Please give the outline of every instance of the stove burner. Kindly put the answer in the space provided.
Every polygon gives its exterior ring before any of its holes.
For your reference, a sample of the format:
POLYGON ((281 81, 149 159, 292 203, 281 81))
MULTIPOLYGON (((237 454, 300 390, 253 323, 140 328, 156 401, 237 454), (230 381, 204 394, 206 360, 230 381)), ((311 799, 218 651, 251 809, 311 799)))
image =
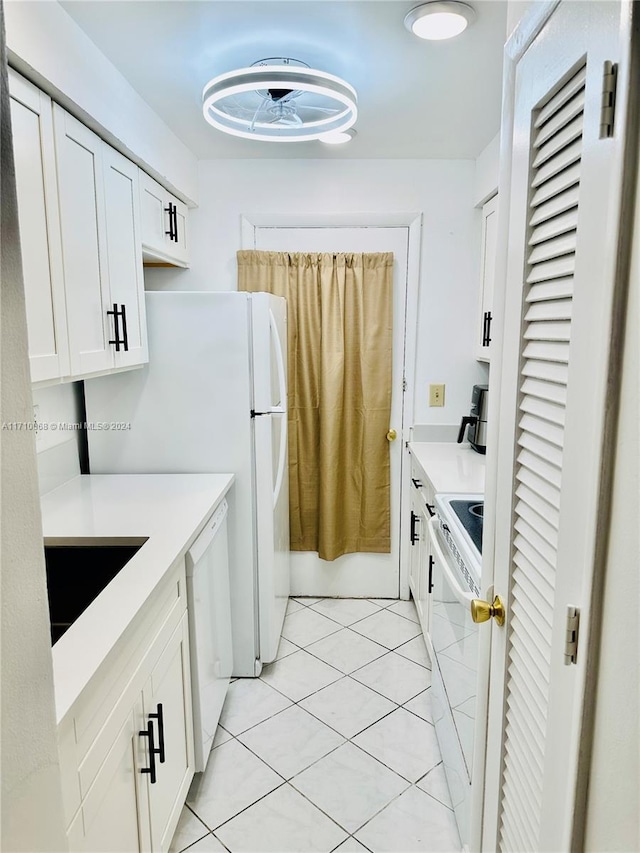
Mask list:
POLYGON ((476 500, 452 500, 449 502, 452 509, 469 535, 479 553, 482 553, 483 506, 483 503, 476 500))

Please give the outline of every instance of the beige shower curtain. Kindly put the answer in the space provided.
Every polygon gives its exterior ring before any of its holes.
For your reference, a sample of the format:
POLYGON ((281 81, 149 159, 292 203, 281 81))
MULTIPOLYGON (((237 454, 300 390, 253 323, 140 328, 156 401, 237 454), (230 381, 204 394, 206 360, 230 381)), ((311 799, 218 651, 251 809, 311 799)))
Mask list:
POLYGON ((295 253, 240 251, 238 255, 238 289, 251 292, 264 291, 287 298, 288 307, 289 441, 291 550, 316 551, 326 561, 351 552, 390 552, 390 457, 386 434, 389 427, 391 399, 393 253, 357 254, 295 253))

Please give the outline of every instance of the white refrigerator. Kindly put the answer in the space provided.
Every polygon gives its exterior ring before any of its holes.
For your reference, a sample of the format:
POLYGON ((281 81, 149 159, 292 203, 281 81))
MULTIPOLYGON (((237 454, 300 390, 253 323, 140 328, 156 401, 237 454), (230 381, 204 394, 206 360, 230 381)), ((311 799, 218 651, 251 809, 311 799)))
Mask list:
POLYGON ((126 429, 88 429, 90 473, 234 472, 236 479, 229 496, 229 540, 234 676, 258 676, 263 664, 275 660, 289 593, 289 511, 287 449, 286 300, 265 293, 215 292, 147 292, 146 297, 150 363, 142 369, 84 381, 88 424, 119 422, 126 429))

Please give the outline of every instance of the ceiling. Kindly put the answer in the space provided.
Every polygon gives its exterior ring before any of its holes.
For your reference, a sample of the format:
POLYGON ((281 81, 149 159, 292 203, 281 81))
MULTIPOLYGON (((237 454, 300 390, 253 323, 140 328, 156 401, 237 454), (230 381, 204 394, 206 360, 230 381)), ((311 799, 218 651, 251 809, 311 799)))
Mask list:
POLYGON ((224 158, 475 158, 497 132, 500 118, 502 55, 506 26, 506 0, 470 0, 477 13, 476 21, 462 35, 445 42, 423 42, 404 29, 403 16, 417 3, 408 0, 155 0, 63 0, 61 4, 130 83, 199 159, 224 158), (204 85, 213 77, 270 56, 289 56, 346 79, 358 91, 359 113, 356 138, 346 146, 333 147, 317 142, 291 143, 261 142, 230 137, 208 125, 202 116, 201 95, 204 85))

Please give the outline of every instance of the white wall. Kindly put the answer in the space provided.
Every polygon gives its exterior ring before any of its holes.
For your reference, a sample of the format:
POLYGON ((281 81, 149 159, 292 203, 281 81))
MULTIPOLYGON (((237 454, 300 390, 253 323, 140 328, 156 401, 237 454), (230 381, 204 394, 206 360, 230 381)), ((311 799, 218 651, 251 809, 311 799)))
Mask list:
POLYGON ((589 853, 640 851, 640 823, 638 793, 640 773, 640 637, 638 618, 640 597, 638 512, 640 459, 640 347, 638 333, 640 325, 640 179, 637 188, 633 266, 631 271, 618 430, 609 544, 602 609, 602 632, 598 678, 596 690, 596 710, 586 823, 585 850, 589 853))
POLYGON ((320 214, 356 212, 424 212, 423 225, 416 382, 415 423, 456 424, 469 407, 472 384, 486 380, 486 370, 473 359, 479 278, 479 212, 473 209, 474 161, 381 160, 296 160, 224 161, 200 162, 200 207, 190 214, 192 261, 190 270, 146 269, 145 280, 147 289, 227 290, 236 288, 236 250, 241 247, 241 216, 255 214, 320 214), (444 408, 428 408, 428 383, 446 383, 444 408))
POLYGON ((36 434, 36 446, 40 495, 45 494, 80 473, 79 458, 79 432, 72 427, 80 420, 76 383, 67 383, 33 390, 34 413, 37 417, 39 428, 36 434))
MULTIPOLYGON (((2 563, 1 582, 1 691, 2 816, 0 845, 4 851, 32 853, 66 850, 56 734, 51 651, 41 522, 37 480, 34 431, 28 430, 0 430, 1 517, 0 556, 2 563)), ((27 347, 26 315, 22 277, 8 104, 2 12, 0 5, 1 135, 3 146, 1 163, 0 258, 1 421, 31 423, 32 405, 27 347)))
POLYGON ((480 206, 498 192, 499 176, 500 144, 500 134, 499 131, 476 159, 474 182, 474 206, 480 206))
POLYGON ((5 4, 7 46, 11 64, 124 154, 132 159, 188 203, 197 203, 197 159, 138 94, 121 74, 58 3, 53 0, 45 2, 18 2, 14 0, 5 4))

